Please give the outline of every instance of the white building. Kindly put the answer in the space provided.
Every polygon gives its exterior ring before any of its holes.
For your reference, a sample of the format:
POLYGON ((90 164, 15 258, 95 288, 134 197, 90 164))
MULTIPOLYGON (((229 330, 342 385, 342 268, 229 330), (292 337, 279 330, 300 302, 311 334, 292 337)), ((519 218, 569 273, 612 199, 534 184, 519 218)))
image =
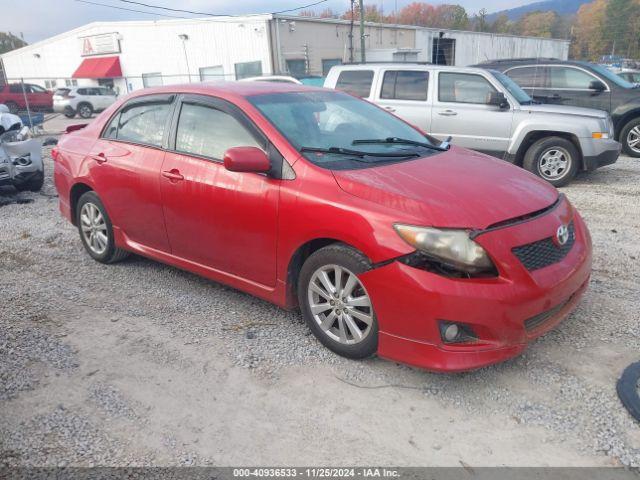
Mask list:
MULTIPOLYGON (((13 82, 23 79, 51 89, 67 85, 112 85, 123 93, 147 86, 215 79, 232 79, 278 73, 290 73, 297 76, 314 75, 323 76, 332 65, 360 59, 359 24, 342 20, 266 14, 262 15, 150 21, 96 22, 4 54, 0 58, 0 81, 13 82)), ((365 29, 366 56, 368 61, 421 61, 465 65, 489 59, 538 56, 567 59, 569 42, 565 40, 532 38, 424 28, 411 26, 367 23, 365 29)))

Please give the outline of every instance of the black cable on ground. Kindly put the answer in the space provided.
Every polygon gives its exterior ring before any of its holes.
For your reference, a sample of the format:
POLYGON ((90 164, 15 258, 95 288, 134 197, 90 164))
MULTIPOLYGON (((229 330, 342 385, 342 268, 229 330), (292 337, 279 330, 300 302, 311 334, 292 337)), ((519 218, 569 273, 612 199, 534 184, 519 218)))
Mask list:
POLYGON ((640 422, 640 362, 636 362, 628 366, 624 371, 617 383, 617 392, 620 399, 624 406, 635 419, 640 422))

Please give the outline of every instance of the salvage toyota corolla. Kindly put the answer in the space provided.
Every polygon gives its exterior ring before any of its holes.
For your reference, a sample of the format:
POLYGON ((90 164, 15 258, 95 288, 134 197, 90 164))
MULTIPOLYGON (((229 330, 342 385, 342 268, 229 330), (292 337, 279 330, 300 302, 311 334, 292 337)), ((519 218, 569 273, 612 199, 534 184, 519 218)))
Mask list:
POLYGON ((88 254, 99 262, 113 263, 133 252, 219 281, 287 308, 300 307, 310 329, 325 346, 344 357, 363 358, 373 354, 432 370, 457 371, 473 369, 514 357, 532 340, 554 327, 575 308, 588 283, 591 266, 591 240, 582 218, 564 195, 530 173, 487 156, 437 141, 374 105, 339 92, 294 85, 251 82, 148 88, 119 101, 86 127, 63 136, 53 153, 61 213, 76 225, 88 254))

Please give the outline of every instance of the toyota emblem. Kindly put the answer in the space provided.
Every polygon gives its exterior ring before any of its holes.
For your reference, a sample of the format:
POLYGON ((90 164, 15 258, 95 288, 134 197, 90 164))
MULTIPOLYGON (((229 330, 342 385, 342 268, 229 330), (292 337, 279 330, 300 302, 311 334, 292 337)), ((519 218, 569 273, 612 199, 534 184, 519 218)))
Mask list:
POLYGON ((569 230, 567 225, 563 225, 559 226, 556 233, 556 237, 559 245, 565 245, 567 242, 569 238, 569 230))

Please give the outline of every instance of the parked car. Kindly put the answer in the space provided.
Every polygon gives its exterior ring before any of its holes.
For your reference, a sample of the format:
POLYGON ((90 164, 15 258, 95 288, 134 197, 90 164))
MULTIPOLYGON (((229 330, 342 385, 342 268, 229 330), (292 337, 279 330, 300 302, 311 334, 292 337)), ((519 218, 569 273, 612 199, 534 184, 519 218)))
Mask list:
POLYGON ((77 114, 81 117, 86 119, 91 118, 94 112, 100 112, 112 105, 117 100, 117 95, 114 90, 104 87, 67 87, 57 89, 53 96, 53 108, 55 112, 62 113, 69 118, 73 118, 77 114))
POLYGON ((44 169, 41 152, 41 144, 35 139, 31 139, 28 127, 24 126, 19 117, 9 112, 9 108, 4 105, 0 104, 0 186, 10 185, 21 191, 39 191, 42 187, 44 180, 44 169))
POLYGON ((640 84, 640 71, 636 70, 624 70, 620 72, 619 71, 618 76, 619 76, 628 82, 636 84, 640 84))
POLYGON ((10 83, 12 84, 0 85, 0 104, 6 105, 10 112, 14 114, 22 110, 26 110, 27 101, 31 110, 45 110, 50 111, 52 108, 52 99, 53 93, 43 88, 38 85, 25 83, 10 83))
POLYGON ((625 153, 633 157, 640 157, 640 91, 638 85, 625 80, 605 67, 586 62, 574 61, 523 59, 490 61, 477 66, 504 72, 536 100, 545 103, 568 105, 601 109, 610 113, 614 124, 614 138, 621 142, 625 153))
POLYGON ((280 83, 284 83, 301 84, 301 82, 295 78, 290 76, 280 75, 266 75, 264 76, 254 77, 250 77, 239 80, 242 81, 262 81, 280 83))
POLYGON ((482 367, 520 354, 530 341, 556 326, 576 306, 589 281, 592 255, 589 232, 577 211, 562 193, 530 173, 489 156, 439 142, 375 105, 341 92, 305 86, 257 82, 228 82, 224 84, 195 84, 144 89, 118 101, 87 126, 63 136, 53 151, 55 180, 62 214, 77 227, 87 253, 98 262, 113 263, 133 252, 227 284, 287 308, 300 306, 310 330, 328 348, 351 359, 374 355, 434 370, 458 371, 482 367))
POLYGON ((391 63, 387 64, 344 65, 332 67, 323 86, 330 88, 336 88, 367 99, 440 139, 451 137, 452 143, 498 157, 523 167, 557 186, 567 185, 579 170, 591 170, 616 162, 620 152, 620 146, 613 138, 613 129, 608 113, 591 109, 538 105, 520 88, 506 76, 496 71, 473 68, 391 63))

